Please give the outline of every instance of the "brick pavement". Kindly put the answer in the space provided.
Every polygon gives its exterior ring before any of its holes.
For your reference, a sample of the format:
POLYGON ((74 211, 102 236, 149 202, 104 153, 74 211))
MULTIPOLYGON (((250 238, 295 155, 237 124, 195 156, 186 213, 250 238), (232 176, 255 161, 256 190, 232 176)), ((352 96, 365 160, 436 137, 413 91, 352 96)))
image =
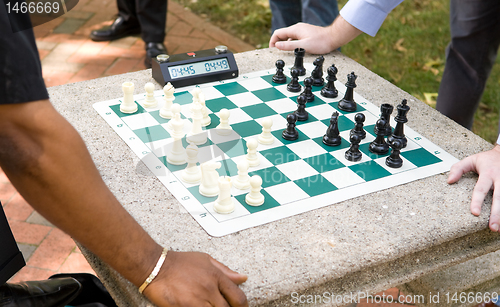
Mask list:
MULTIPOLYGON (((144 64, 145 51, 143 42, 138 35, 110 42, 93 42, 88 37, 90 32, 110 23, 114 18, 117 12, 115 0, 80 0, 77 6, 71 11, 59 18, 34 28, 37 45, 42 62, 43 74, 47 87, 76 82, 145 69, 144 64)), ((10 280, 12 282, 45 279, 51 275, 58 273, 85 272, 94 273, 71 238, 40 216, 18 193, 0 168, 0 199, 17 242, 28 264, 10 280)), ((211 48, 223 44, 236 53, 254 49, 254 47, 223 31, 174 2, 170 0, 168 9, 166 46, 170 54, 180 53, 211 48)), ((350 307, 371 307, 404 306, 397 303, 388 304, 383 302, 371 303, 365 301, 350 307)), ((401 294, 395 287, 379 294, 391 295, 395 298, 401 294)))

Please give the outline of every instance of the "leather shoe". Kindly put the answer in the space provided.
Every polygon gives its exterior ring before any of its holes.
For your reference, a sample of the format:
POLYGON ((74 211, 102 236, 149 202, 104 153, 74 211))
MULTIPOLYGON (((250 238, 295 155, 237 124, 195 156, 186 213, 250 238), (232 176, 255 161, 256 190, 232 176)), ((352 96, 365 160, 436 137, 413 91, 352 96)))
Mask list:
POLYGON ((81 290, 81 285, 75 278, 62 278, 58 279, 52 279, 40 281, 31 281, 14 284, 8 283, 0 286, 0 307, 55 307, 64 306, 73 300, 81 290))
POLYGON ((146 43, 146 55, 145 64, 146 68, 151 68, 151 63, 152 59, 161 54, 168 54, 165 45, 162 43, 148 42, 150 43, 146 43))
POLYGON ((94 41, 109 41, 118 39, 124 37, 139 34, 141 33, 141 29, 138 23, 126 22, 122 16, 118 16, 112 24, 111 26, 107 26, 98 30, 91 31, 90 38, 94 41))

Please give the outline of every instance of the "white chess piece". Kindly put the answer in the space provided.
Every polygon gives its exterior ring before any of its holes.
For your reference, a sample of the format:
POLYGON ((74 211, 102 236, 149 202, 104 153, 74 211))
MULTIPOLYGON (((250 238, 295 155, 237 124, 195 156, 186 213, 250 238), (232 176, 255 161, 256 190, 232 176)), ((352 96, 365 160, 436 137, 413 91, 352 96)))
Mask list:
POLYGON ((187 166, 181 174, 181 178, 184 182, 192 184, 199 183, 201 180, 202 175, 199 166, 197 165, 198 159, 197 157, 198 153, 198 148, 195 144, 191 144, 186 147, 187 162, 187 166))
POLYGON ((126 82, 122 84, 122 90, 124 94, 123 100, 121 104, 120 105, 120 111, 123 113, 135 113, 138 109, 137 105, 134 100, 133 96, 134 88, 134 84, 131 82, 126 82))
POLYGON ((150 82, 147 82, 145 85, 146 96, 144 101, 143 104, 145 108, 153 108, 157 106, 159 104, 154 96, 154 84, 150 82))
POLYGON ((179 104, 175 103, 174 103, 171 108, 172 116, 171 120, 167 123, 166 127, 169 132, 173 130, 172 124, 175 122, 180 123, 180 122, 184 123, 184 121, 181 117, 181 107, 179 104))
POLYGON ((274 143, 274 138, 272 134, 271 133, 271 129, 273 122, 271 118, 266 118, 261 122, 262 126, 262 133, 258 136, 258 140, 260 144, 266 145, 270 145, 274 143))
POLYGON ((229 120, 230 112, 228 109, 222 108, 219 113, 220 123, 216 128, 216 130, 217 134, 225 136, 230 135, 232 132, 232 128, 229 124, 229 120))
POLYGON ((201 145, 207 143, 207 132, 202 130, 201 119, 202 121, 202 114, 201 112, 202 108, 201 103, 197 102, 191 105, 192 119, 192 126, 187 138, 188 142, 193 143, 197 145, 201 145))
POLYGON ((248 205, 253 206, 259 206, 263 204, 265 199, 263 194, 260 192, 262 188, 262 179, 259 175, 255 175, 250 178, 250 184, 251 188, 249 193, 245 196, 245 200, 248 205))
POLYGON ((249 183, 250 178, 248 174, 249 165, 247 161, 246 160, 242 160, 237 164, 238 172, 238 176, 235 177, 233 181, 233 186, 238 189, 243 190, 248 189, 250 186, 250 181, 249 183))
POLYGON ((167 162, 174 165, 181 165, 186 163, 186 151, 182 144, 182 139, 185 135, 183 131, 184 125, 184 121, 180 117, 180 112, 176 114, 176 118, 170 121, 172 130, 170 133, 174 142, 170 146, 169 150, 167 153, 167 162))
POLYGON ((211 124, 211 119, 208 113, 208 109, 206 106, 205 96, 203 92, 202 91, 199 95, 199 102, 201 103, 202 107, 202 117, 203 115, 202 122, 202 126, 205 127, 211 124))
POLYGON ((196 103, 200 102, 200 100, 199 96, 201 92, 201 89, 199 87, 195 87, 191 92, 192 97, 193 95, 192 102, 193 104, 196 103))
POLYGON ((216 169, 221 168, 221 162, 208 161, 200 165, 202 174, 202 178, 201 183, 199 187, 199 193, 206 197, 214 197, 219 194, 219 190, 218 181, 219 175, 216 169))
POLYGON ((173 103, 174 98, 175 100, 174 93, 175 89, 169 81, 164 87, 163 89, 164 93, 164 104, 159 113, 161 117, 167 119, 171 119, 173 115, 172 110, 171 110, 173 103))
POLYGON ((218 197, 214 203, 214 211, 220 214, 227 214, 232 213, 235 209, 234 201, 231 196, 231 178, 226 176, 222 176, 218 178, 218 184, 220 192, 218 197))
POLYGON ((248 162, 250 167, 254 167, 259 165, 260 164, 260 160, 257 154, 257 151, 258 143, 254 138, 250 139, 246 142, 247 148, 247 153, 246 158, 248 162))

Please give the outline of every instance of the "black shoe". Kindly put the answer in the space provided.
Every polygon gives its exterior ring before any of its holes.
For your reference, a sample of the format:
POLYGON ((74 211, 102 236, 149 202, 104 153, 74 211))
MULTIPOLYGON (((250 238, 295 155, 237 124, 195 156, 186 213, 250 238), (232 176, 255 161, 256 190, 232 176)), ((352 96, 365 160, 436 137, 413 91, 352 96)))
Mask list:
POLYGON ((145 64, 146 68, 151 68, 151 63, 152 59, 161 54, 168 54, 166 48, 163 43, 148 42, 150 43, 146 43, 146 53, 145 64))
POLYGON ((68 305, 82 307, 86 306, 99 307, 118 307, 114 301, 107 290, 99 279, 95 276, 91 274, 85 273, 61 273, 50 276, 49 279, 53 279, 66 278, 71 277, 76 279, 82 285, 82 289, 78 296, 71 301, 68 305))
POLYGON ((73 300, 81 290, 81 285, 75 278, 62 278, 60 279, 38 281, 31 281, 14 284, 7 283, 0 286, 0 307, 62 307, 73 300))
POLYGON ((124 37, 138 34, 142 33, 139 24, 135 23, 126 22, 122 16, 118 16, 115 20, 111 26, 108 26, 101 29, 92 31, 89 37, 94 41, 109 41, 118 39, 124 37))

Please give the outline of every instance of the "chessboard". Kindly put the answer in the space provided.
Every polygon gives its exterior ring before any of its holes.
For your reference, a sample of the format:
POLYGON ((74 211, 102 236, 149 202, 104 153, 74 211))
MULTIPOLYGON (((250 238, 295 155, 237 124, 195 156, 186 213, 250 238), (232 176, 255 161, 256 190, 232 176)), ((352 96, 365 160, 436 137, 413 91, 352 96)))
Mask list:
MULTIPOLYGON (((206 126, 208 141, 199 147, 198 158, 200 163, 211 160, 220 162, 219 175, 235 178, 238 174, 237 164, 247 155, 246 141, 256 139, 262 132, 262 121, 268 118, 272 119, 272 134, 275 141, 270 145, 258 145, 259 166, 249 168, 249 176, 258 175, 262 178, 262 192, 265 200, 262 206, 248 206, 244 199, 249 190, 230 189, 236 210, 228 214, 215 213, 214 204, 217 197, 205 197, 199 193, 199 184, 189 184, 181 180, 181 174, 187 165, 173 165, 167 162, 167 148, 172 142, 171 131, 168 126, 169 121, 159 115, 164 99, 163 90, 153 91, 159 105, 153 108, 144 108, 146 93, 132 96, 139 109, 135 113, 127 114, 120 111, 122 97, 93 104, 95 109, 160 181, 176 198, 209 235, 218 237, 330 205, 448 171, 458 160, 407 126, 403 127, 408 145, 399 153, 404 163, 400 168, 389 168, 385 162, 390 153, 380 155, 370 152, 369 145, 376 137, 374 130, 375 124, 380 117, 380 109, 354 91, 354 99, 357 104, 356 112, 349 113, 338 108, 338 103, 345 94, 346 86, 335 80, 335 86, 339 92, 337 98, 325 98, 320 93, 322 87, 313 86, 314 102, 308 102, 306 107, 309 117, 306 121, 297 122, 298 139, 293 141, 284 140, 282 133, 287 126, 287 115, 297 110, 297 98, 300 93, 294 93, 287 90, 287 84, 277 84, 272 81, 275 69, 240 75, 238 78, 175 89, 173 103, 181 104, 181 117, 186 123, 184 130, 189 132, 191 121, 190 105, 193 99, 191 92, 196 86, 202 90, 212 123, 206 126), (363 113, 365 117, 364 126, 366 137, 359 143, 359 150, 362 154, 361 160, 352 163, 345 158, 345 153, 349 148, 350 130, 354 128, 356 113, 363 113), (340 146, 326 146, 322 141, 334 112, 338 112, 338 127, 342 140, 340 146), (219 112, 222 108, 230 111, 229 123, 234 132, 224 139, 212 131, 220 124, 219 112)), ((305 64, 308 77, 313 69, 313 65, 305 64)), ((284 67, 288 83, 290 79, 290 67, 284 67)), ((182 144, 185 149, 189 145, 184 137, 182 144)), ((391 127, 397 124, 391 116, 391 127)), ((299 82, 303 86, 304 77, 300 77, 299 82)), ((363 86, 360 75, 358 87, 363 86)))

